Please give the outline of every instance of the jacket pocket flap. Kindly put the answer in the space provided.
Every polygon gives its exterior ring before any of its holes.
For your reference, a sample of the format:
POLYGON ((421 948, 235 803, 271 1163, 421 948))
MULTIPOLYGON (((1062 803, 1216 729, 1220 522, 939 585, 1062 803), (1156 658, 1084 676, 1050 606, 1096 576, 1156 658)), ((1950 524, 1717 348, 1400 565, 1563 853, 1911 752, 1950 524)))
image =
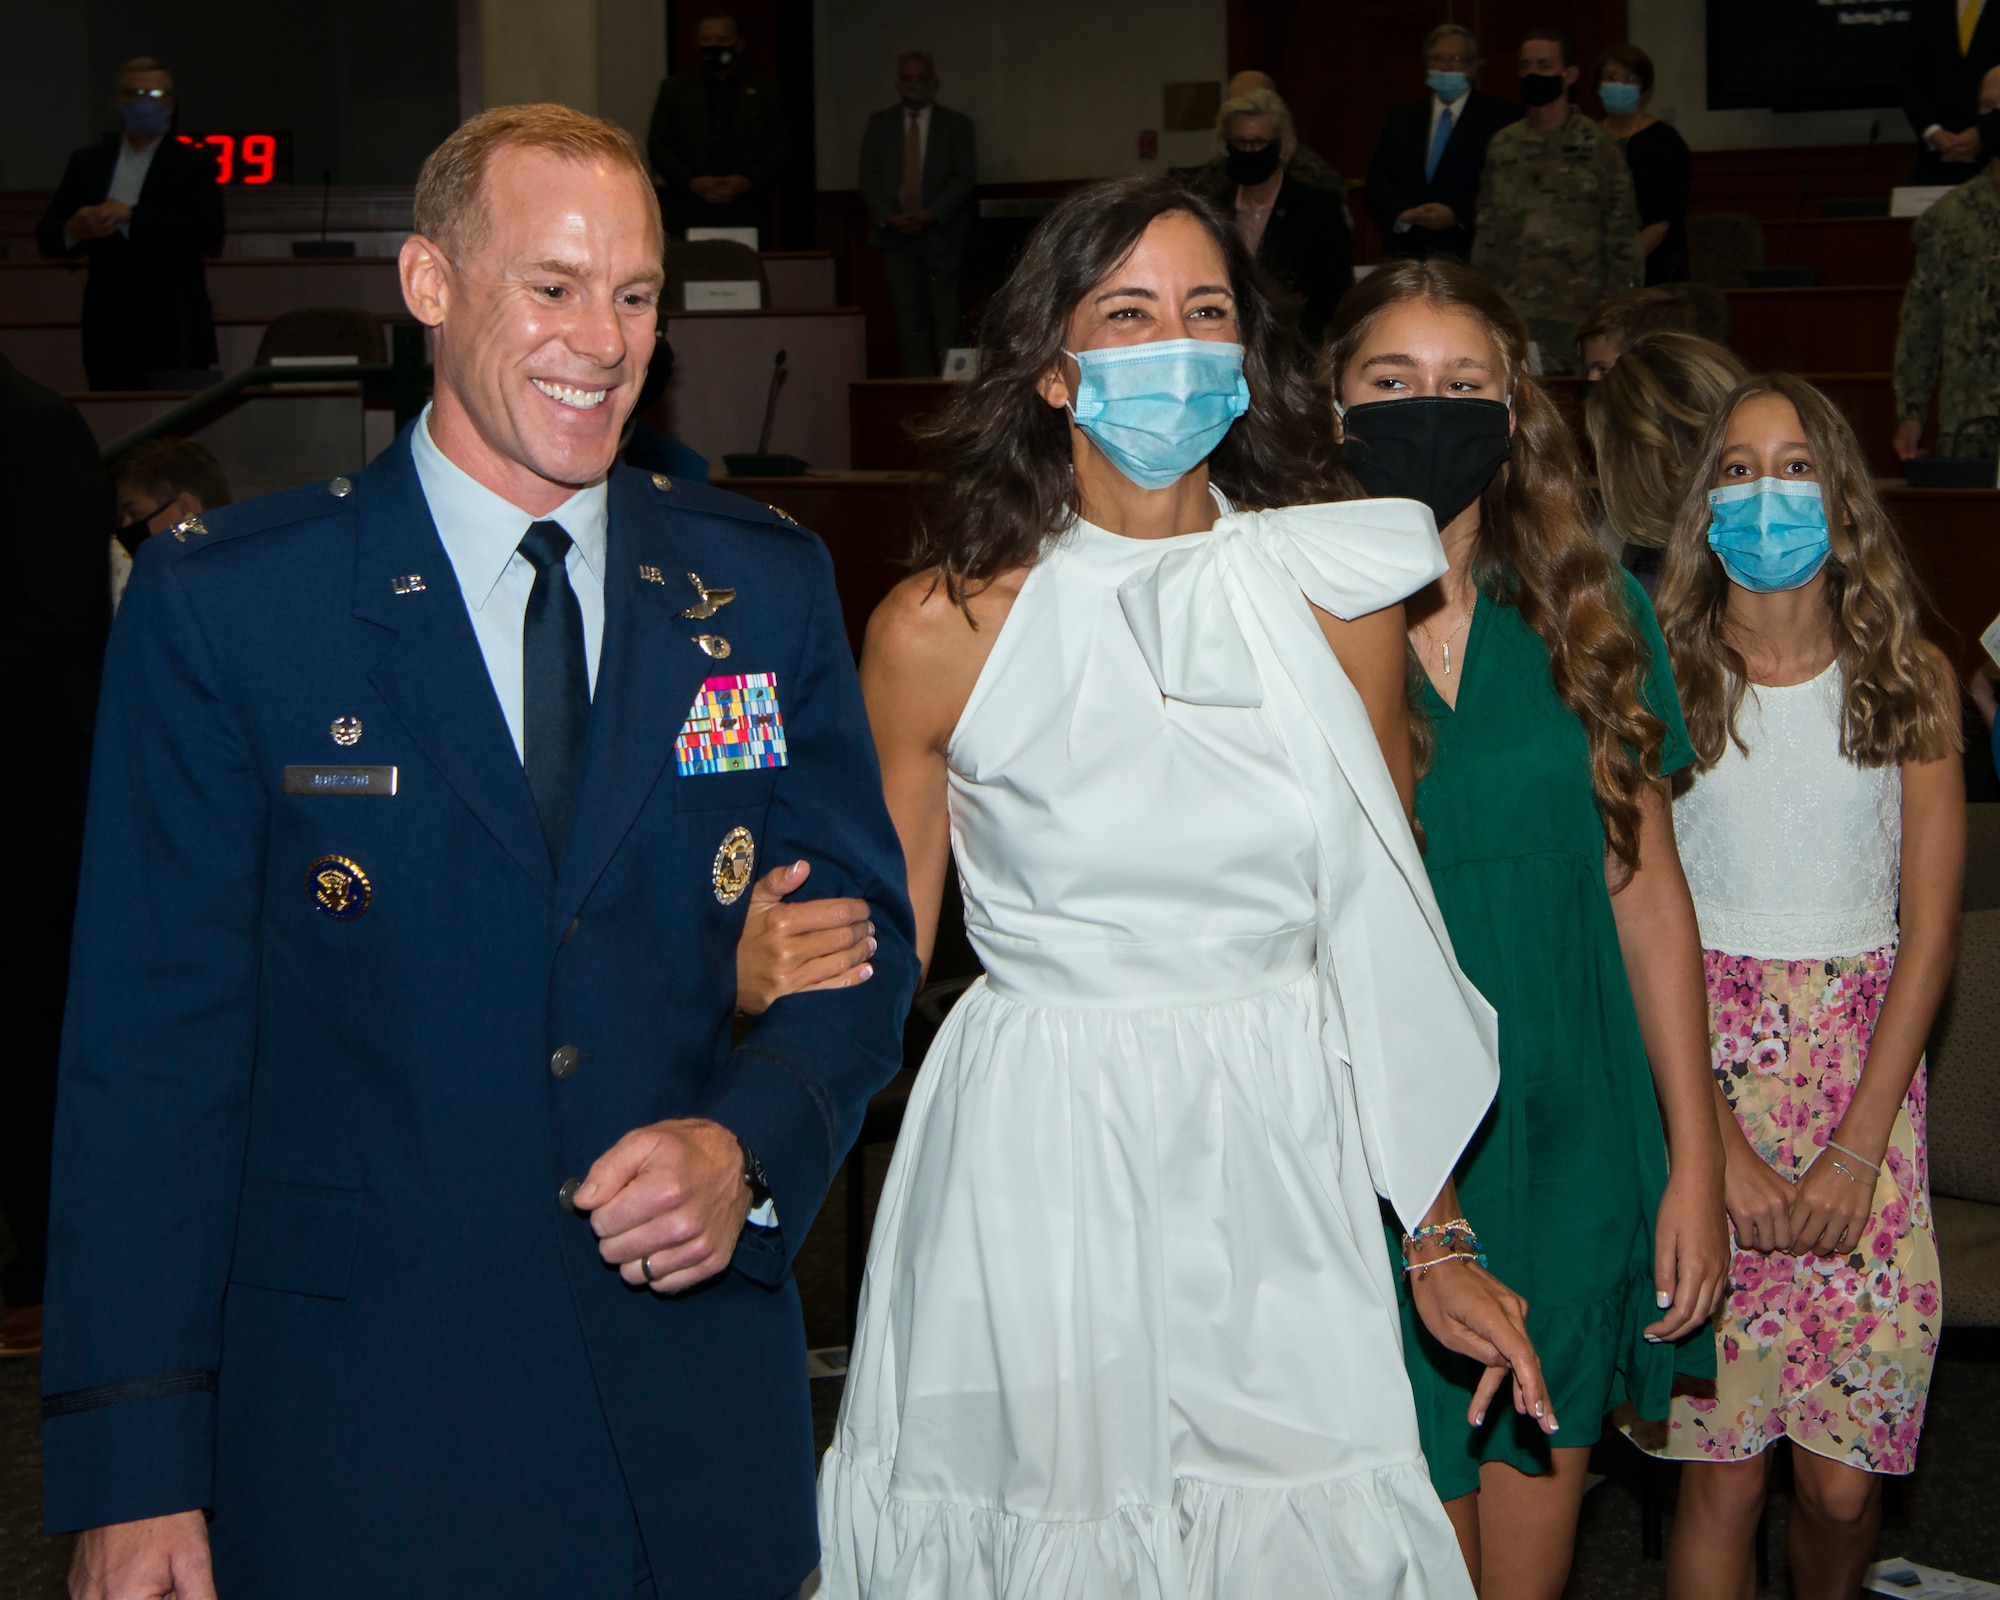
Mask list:
POLYGON ((360 1190, 308 1186, 253 1178, 244 1181, 231 1275, 233 1284, 337 1300, 346 1298, 364 1198, 360 1190))

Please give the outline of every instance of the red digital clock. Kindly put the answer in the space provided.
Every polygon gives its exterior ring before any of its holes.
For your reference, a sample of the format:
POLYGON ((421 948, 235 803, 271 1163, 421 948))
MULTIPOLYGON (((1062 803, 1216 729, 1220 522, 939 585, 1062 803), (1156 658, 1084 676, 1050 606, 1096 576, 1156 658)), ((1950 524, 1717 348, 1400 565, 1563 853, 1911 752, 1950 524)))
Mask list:
POLYGON ((287 132, 259 132, 184 133, 176 135, 181 143, 209 149, 215 159, 215 183, 226 186, 257 186, 291 182, 291 134, 287 132))

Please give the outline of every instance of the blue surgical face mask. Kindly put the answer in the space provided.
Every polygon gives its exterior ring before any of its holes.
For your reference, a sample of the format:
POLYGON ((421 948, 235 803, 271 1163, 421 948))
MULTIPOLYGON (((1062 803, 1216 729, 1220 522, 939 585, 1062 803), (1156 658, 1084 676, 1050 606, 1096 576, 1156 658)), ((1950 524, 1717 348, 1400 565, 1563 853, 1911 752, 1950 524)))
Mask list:
POLYGON ((131 133, 143 137, 159 136, 166 133, 172 125, 173 109, 165 100, 142 98, 134 100, 121 101, 119 109, 124 127, 131 133))
POLYGON ((1713 490, 1708 495, 1713 520, 1706 540, 1733 582, 1756 593, 1798 589, 1813 579, 1831 556, 1830 538, 1821 487, 1817 482, 1766 477, 1713 490))
POLYGON ((1599 85, 1598 92, 1601 103, 1609 114, 1627 115, 1638 111, 1642 92, 1638 85, 1605 81, 1599 85))
POLYGON ((1143 489, 1167 488, 1210 455, 1234 421, 1249 409, 1249 390, 1242 372, 1244 349, 1239 344, 1197 339, 1180 339, 1067 353, 1078 363, 1079 377, 1072 411, 1078 426, 1123 474, 1143 489))
POLYGON ((1445 103, 1453 102, 1466 93, 1469 87, 1469 77, 1464 71, 1429 71, 1426 78, 1427 86, 1445 103))

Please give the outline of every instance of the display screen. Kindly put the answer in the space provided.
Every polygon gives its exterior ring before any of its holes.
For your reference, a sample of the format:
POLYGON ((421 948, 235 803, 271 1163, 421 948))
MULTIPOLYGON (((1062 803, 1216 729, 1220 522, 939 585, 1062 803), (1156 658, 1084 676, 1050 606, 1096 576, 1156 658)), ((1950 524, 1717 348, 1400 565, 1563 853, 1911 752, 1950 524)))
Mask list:
POLYGON ((1899 74, 1908 46, 1912 0, 1707 0, 1707 104, 1710 109, 1765 108, 1786 111, 1890 107, 1901 102, 1899 74))
POLYGON ((242 132, 177 133, 180 143, 207 148, 215 160, 215 182, 228 186, 256 186, 291 182, 292 135, 288 132, 260 131, 242 132))

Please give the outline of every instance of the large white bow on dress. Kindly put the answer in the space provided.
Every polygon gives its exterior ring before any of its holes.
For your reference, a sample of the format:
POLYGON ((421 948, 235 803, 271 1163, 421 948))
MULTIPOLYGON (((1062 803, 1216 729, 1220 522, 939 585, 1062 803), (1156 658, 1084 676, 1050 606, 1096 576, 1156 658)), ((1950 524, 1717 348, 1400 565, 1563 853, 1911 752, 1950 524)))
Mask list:
POLYGON ((1265 708, 1301 775, 1319 834, 1319 965, 1324 1003, 1323 1043, 1351 1072, 1372 1182, 1410 1229, 1430 1209, 1492 1099, 1498 1079, 1496 1014, 1461 971, 1364 704, 1328 646, 1310 606, 1348 621, 1400 601, 1444 573, 1447 565, 1430 510, 1416 501, 1376 500, 1221 514, 1211 538, 1174 548, 1118 588, 1120 605, 1162 696, 1196 704, 1265 708))

